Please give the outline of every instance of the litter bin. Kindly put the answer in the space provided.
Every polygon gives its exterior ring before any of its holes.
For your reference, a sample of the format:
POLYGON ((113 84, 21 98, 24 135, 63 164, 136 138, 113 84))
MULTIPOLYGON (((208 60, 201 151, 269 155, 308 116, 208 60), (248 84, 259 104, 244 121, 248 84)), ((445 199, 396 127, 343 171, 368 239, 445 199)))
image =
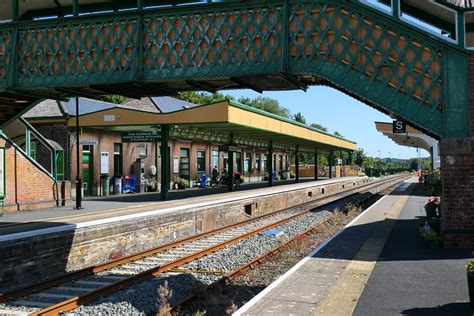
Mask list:
POLYGON ((201 186, 202 188, 206 188, 207 182, 207 178, 206 174, 203 174, 201 177, 201 186))
POLYGON ((101 180, 102 196, 108 196, 109 194, 110 187, 109 182, 109 176, 106 174, 105 174, 101 176, 101 180))

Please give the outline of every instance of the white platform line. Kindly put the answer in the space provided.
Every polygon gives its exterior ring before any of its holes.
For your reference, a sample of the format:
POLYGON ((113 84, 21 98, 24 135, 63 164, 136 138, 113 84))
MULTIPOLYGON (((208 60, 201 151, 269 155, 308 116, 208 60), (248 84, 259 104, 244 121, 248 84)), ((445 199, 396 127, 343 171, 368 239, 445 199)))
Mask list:
MULTIPOLYGON (((324 242, 312 252, 294 266, 284 274, 249 301, 234 313, 231 315, 236 316, 244 315, 242 314, 249 310, 248 309, 254 305, 292 274, 302 266, 322 249, 343 232, 357 221, 369 211, 390 195, 386 195, 380 199, 360 214, 344 227, 331 237, 324 242)), ((408 182, 411 178, 404 181, 404 183, 408 182)))

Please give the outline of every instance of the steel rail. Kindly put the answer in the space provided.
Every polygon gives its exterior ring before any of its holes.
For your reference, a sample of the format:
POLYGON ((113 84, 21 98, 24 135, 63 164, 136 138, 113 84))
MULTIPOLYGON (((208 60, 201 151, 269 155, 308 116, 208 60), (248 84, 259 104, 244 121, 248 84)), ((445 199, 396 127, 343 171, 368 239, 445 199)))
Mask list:
MULTIPOLYGON (((44 290, 87 276, 136 260, 200 239, 240 226, 278 214, 298 207, 302 207, 313 204, 323 205, 331 202, 322 202, 332 198, 332 202, 355 194, 357 193, 348 194, 353 191, 359 192, 367 190, 371 187, 377 187, 405 176, 399 176, 370 183, 333 194, 267 214, 258 217, 186 238, 175 242, 133 255, 111 261, 107 263, 84 269, 29 287, 0 295, 0 302, 25 296, 39 291, 44 290), (344 194, 341 198, 333 198, 344 194)), ((310 212, 312 210, 306 210, 275 223, 266 226, 254 231, 196 253, 190 256, 184 257, 113 283, 79 296, 77 296, 31 314, 32 315, 53 315, 73 309, 93 300, 99 296, 109 294, 134 283, 142 281, 150 277, 161 273, 225 247, 231 244, 250 237, 266 229, 285 223, 310 212)))
MULTIPOLYGON (((323 226, 332 222, 336 215, 330 215, 314 226, 293 237, 281 244, 258 257, 233 270, 212 283, 192 292, 192 293, 173 305, 158 311, 157 316, 173 315, 177 315, 180 307, 193 299, 198 295, 202 294, 217 286, 231 282, 232 279, 244 273, 255 266, 270 261, 271 257, 280 252, 290 247, 291 243, 297 241, 319 229, 323 226)), ((398 186, 401 181, 396 183, 391 187, 398 186)), ((317 246, 322 243, 318 243, 317 246)))

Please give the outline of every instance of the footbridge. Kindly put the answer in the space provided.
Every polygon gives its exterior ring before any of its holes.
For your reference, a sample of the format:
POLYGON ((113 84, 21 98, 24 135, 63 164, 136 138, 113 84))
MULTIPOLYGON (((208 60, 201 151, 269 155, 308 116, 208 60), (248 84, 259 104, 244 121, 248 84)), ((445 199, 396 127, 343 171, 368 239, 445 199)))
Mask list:
POLYGON ((186 90, 204 90, 212 92, 222 89, 250 88, 257 91, 272 90, 306 89, 311 85, 328 85, 392 116, 406 121, 411 125, 441 141, 443 176, 445 180, 443 206, 447 212, 445 230, 463 236, 474 230, 474 198, 472 186, 474 156, 473 152, 469 77, 471 64, 468 46, 473 42, 474 18, 468 1, 444 0, 415 1, 411 0, 354 0, 340 1, 322 0, 174 1, 152 0, 123 1, 65 0, 10 0, 0 14, 0 19, 7 22, 0 24, 0 124, 4 124, 44 98, 62 99, 71 96, 93 96, 107 94, 120 94, 132 97, 170 95, 186 90), (459 168, 468 170, 457 175, 459 168))

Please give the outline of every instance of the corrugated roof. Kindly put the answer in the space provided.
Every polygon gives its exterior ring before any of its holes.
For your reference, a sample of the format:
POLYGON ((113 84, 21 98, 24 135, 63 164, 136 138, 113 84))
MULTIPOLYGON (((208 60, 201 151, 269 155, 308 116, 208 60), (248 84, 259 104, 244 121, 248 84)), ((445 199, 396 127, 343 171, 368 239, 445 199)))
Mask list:
POLYGON ((190 108, 197 106, 197 105, 189 102, 170 97, 151 97, 151 99, 156 106, 160 111, 162 113, 168 113, 190 108))
POLYGON ((131 99, 121 104, 121 107, 128 108, 150 112, 157 113, 161 111, 155 106, 155 105, 149 97, 144 97, 139 100, 135 99, 131 99))

